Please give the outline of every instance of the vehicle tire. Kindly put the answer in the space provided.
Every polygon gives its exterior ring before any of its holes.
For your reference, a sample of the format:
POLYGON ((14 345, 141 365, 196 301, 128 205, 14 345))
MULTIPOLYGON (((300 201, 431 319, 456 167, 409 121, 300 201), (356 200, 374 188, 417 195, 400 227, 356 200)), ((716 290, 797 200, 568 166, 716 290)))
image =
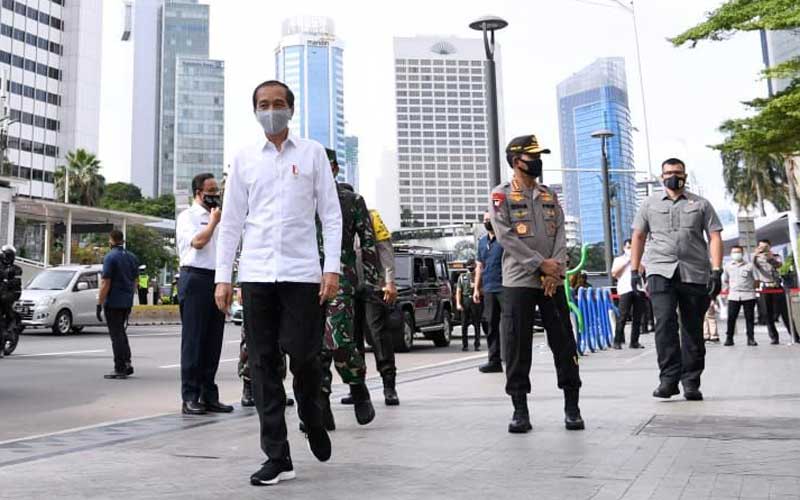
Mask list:
POLYGON ((445 347, 449 346, 451 342, 452 324, 451 314, 449 310, 444 310, 443 313, 442 330, 434 334, 432 338, 433 342, 436 347, 445 347))
POLYGON ((57 313, 52 329, 53 334, 58 335, 65 336, 69 334, 72 329, 72 315, 68 309, 62 309, 57 313))
POLYGON ((83 332, 84 328, 83 326, 78 326, 76 327, 72 327, 71 332, 73 334, 79 334, 83 332))
POLYGON ((395 340, 395 352, 409 352, 413 347, 413 343, 415 328, 415 324, 413 314, 409 311, 404 311, 403 314, 404 321, 403 322, 403 327, 399 336, 395 340))

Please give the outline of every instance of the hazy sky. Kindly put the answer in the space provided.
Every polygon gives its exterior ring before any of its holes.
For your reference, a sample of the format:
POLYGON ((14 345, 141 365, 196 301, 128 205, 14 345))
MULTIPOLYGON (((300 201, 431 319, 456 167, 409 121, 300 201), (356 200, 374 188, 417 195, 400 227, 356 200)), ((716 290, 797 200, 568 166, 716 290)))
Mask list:
MULTIPOLYGON (((560 167, 556 84, 599 57, 622 56, 626 60, 629 97, 636 132, 634 145, 637 169, 646 170, 646 148, 631 16, 619 7, 604 7, 576 0, 497 0, 493 2, 471 0, 372 2, 329 0, 296 0, 288 3, 257 0, 200 0, 211 6, 210 56, 226 63, 225 157, 228 164, 239 147, 258 139, 261 131, 253 116, 250 98, 254 85, 274 76, 274 52, 284 18, 299 15, 326 15, 335 20, 337 35, 345 42, 345 112, 348 134, 360 136, 361 192, 379 208, 383 208, 375 190, 386 149, 395 149, 393 65, 393 37, 423 35, 477 36, 467 25, 476 18, 489 13, 508 19, 510 26, 497 34, 501 49, 506 136, 502 142, 521 134, 534 133, 554 151, 544 167, 560 167)), ((766 85, 757 78, 761 63, 760 41, 756 34, 741 35, 727 42, 705 43, 694 49, 672 47, 665 39, 700 21, 705 13, 720 5, 722 0, 637 0, 637 9, 654 170, 658 170, 661 160, 672 155, 684 159, 707 197, 720 207, 726 203, 719 155, 706 147, 722 140, 716 129, 723 120, 746 112, 740 102, 766 93, 766 85)), ((100 152, 108 180, 129 180, 133 72, 132 65, 133 43, 120 41, 122 26, 122 1, 106 0, 104 18, 103 75, 100 152)), ((547 172, 545 182, 560 182, 560 173, 547 172)))

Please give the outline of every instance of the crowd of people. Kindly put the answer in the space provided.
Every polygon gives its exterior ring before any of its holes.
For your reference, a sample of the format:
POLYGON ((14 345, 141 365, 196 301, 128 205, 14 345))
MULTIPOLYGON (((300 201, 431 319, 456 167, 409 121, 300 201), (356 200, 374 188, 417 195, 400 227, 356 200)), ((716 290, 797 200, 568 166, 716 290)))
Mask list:
MULTIPOLYGON (((336 428, 331 403, 332 366, 351 392, 342 402, 352 404, 356 423, 366 426, 377 417, 365 379, 364 329, 371 333, 386 406, 399 406, 394 355, 387 317, 397 296, 391 236, 379 217, 349 185, 335 181, 339 168, 335 153, 314 141, 294 136, 287 127, 294 111, 294 94, 284 83, 272 80, 256 86, 252 98, 253 112, 266 138, 238 153, 229 170, 222 199, 218 182, 210 173, 193 179, 194 204, 177 218, 176 238, 180 264, 178 295, 182 325, 181 360, 181 412, 190 415, 232 412, 234 407, 222 402, 215 382, 226 314, 230 312, 235 281, 241 285, 243 313, 240 372, 243 379, 242 406, 254 406, 260 422, 260 445, 268 460, 249 478, 252 485, 272 485, 295 477, 287 434, 285 409, 295 401, 287 397, 283 384, 289 367, 301 427, 313 456, 327 462, 333 453, 329 433, 336 428)), ((477 259, 457 281, 455 305, 463 315, 462 348, 468 350, 468 326, 474 327, 474 350, 480 350, 481 328, 487 333, 488 361, 478 369, 483 373, 505 373, 505 390, 514 409, 507 430, 514 434, 532 431, 528 399, 530 393, 534 315, 537 308, 553 355, 558 387, 564 392, 564 427, 573 432, 587 427, 579 407, 581 381, 576 344, 564 290, 567 256, 564 212, 554 191, 540 183, 544 155, 550 153, 532 134, 515 138, 506 147, 506 159, 513 172, 512 179, 493 188, 484 222, 487 232, 478 242, 477 259)), ((621 315, 613 347, 623 348, 626 317, 633 318, 629 347, 638 349, 650 302, 655 320, 655 339, 660 375, 653 397, 668 398, 681 392, 687 401, 702 400, 701 376, 705 367, 703 315, 727 285, 730 311, 726 344, 732 344, 736 317, 742 307, 746 314, 748 342, 755 345, 752 333, 755 285, 765 298, 781 286, 775 275, 777 261, 765 241, 750 263, 743 262, 741 247, 733 248, 731 264, 723 271, 722 227, 710 202, 686 190, 686 165, 673 157, 662 164, 663 192, 647 198, 635 218, 632 237, 611 270, 618 281, 621 315)), ((109 242, 113 249, 105 258, 97 314, 107 318, 114 354, 114 371, 105 377, 122 380, 134 373, 125 328, 137 286, 138 262, 125 248, 121 232, 113 231, 109 242)), ((768 318, 778 310, 778 299, 766 298, 768 318)), ((770 335, 777 340, 774 324, 769 323, 770 335)))

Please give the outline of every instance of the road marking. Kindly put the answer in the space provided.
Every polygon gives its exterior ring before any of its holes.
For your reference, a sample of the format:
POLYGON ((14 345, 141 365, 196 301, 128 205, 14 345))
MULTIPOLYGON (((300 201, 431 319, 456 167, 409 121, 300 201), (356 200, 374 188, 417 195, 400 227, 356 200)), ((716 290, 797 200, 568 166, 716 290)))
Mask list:
POLYGON ((128 337, 153 337, 174 336, 179 336, 182 334, 179 332, 175 332, 171 333, 163 333, 141 334, 128 334, 128 337))
POLYGON ((10 359, 20 358, 27 357, 34 357, 57 356, 61 356, 82 354, 103 353, 107 351, 103 349, 98 350, 72 351, 48 353, 32 354, 13 355, 10 359))
POLYGON ((439 367, 446 366, 463 362, 468 361, 484 358, 486 357, 486 354, 481 354, 479 355, 475 355, 463 357, 447 361, 426 365, 416 367, 404 370, 398 370, 396 374, 402 374, 439 367))
MULTIPOLYGON (((164 369, 171 369, 178 368, 181 366, 179 362, 178 364, 175 364, 159 366, 159 368, 164 369)), ((232 362, 235 361, 239 361, 239 357, 237 357, 233 358, 223 359, 219 361, 220 365, 222 363, 232 362)))

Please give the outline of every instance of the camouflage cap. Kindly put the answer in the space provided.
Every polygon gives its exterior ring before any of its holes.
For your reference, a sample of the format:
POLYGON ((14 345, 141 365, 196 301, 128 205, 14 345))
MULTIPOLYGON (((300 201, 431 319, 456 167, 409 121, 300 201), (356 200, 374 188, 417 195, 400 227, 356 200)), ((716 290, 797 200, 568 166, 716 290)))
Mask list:
POLYGON ((327 148, 325 148, 327 156, 328 159, 331 164, 338 166, 337 154, 335 150, 327 148))
POLYGON ((550 149, 542 148, 539 144, 536 136, 531 134, 514 138, 508 145, 506 149, 506 154, 547 154, 551 153, 550 149))

